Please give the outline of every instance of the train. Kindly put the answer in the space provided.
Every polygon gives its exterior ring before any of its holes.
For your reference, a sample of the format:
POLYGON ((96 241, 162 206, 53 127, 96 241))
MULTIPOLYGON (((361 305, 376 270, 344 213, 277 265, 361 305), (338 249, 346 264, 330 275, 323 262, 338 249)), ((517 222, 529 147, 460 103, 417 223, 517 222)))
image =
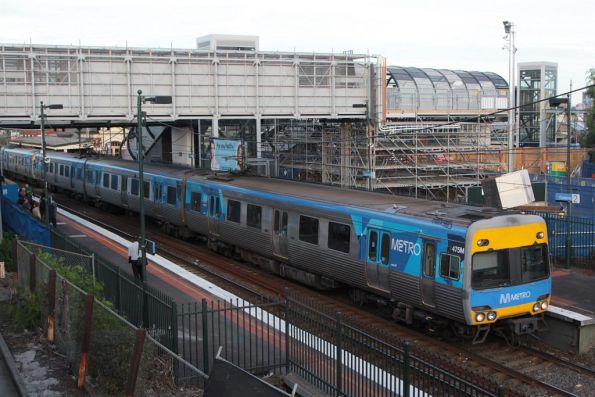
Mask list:
MULTIPOLYGON (((256 176, 211 173, 195 169, 184 169, 145 163, 143 183, 145 213, 170 233, 181 237, 202 236, 213 250, 250 262, 277 274, 320 289, 346 288, 355 303, 377 302, 387 308, 394 319, 409 324, 419 324, 432 328, 449 328, 459 335, 480 344, 492 330, 505 331, 515 336, 535 333, 540 329, 551 298, 551 276, 546 225, 542 217, 492 208, 477 207, 256 176)), ((113 206, 136 212, 140 209, 138 167, 136 162, 112 158, 90 157, 58 152, 46 155, 47 179, 50 188, 67 191, 99 206, 113 206)), ((4 146, 0 152, 2 174, 34 182, 43 181, 44 163, 39 150, 4 146)))

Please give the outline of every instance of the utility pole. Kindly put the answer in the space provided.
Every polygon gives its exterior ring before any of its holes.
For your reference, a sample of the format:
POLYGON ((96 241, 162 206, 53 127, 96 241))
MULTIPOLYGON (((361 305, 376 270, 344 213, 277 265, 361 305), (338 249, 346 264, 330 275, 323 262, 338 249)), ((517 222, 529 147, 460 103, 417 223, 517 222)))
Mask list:
POLYGON ((566 259, 565 266, 568 270, 570 268, 571 252, 572 247, 571 224, 572 193, 571 184, 571 156, 570 152, 571 140, 571 100, 572 82, 571 80, 569 92, 567 95, 567 151, 566 155, 567 171, 567 193, 571 195, 571 199, 567 202, 568 207, 566 221, 567 222, 566 226, 567 230, 566 235, 566 259))
POLYGON ((44 190, 44 199, 45 205, 44 218, 44 222, 49 226, 49 210, 50 212, 48 197, 47 165, 48 161, 46 157, 46 151, 45 128, 45 116, 44 109, 63 109, 63 104, 56 104, 44 105, 43 101, 40 101, 40 127, 42 143, 42 156, 43 168, 44 190))

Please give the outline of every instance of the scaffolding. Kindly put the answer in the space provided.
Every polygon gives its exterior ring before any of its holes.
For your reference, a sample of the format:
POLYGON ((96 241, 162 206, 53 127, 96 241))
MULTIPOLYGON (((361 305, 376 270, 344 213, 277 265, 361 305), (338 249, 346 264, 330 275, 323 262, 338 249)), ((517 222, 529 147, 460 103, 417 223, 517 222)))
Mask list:
POLYGON ((502 148, 506 147, 506 131, 495 131, 492 121, 481 120, 476 122, 430 122, 414 121, 383 124, 376 129, 365 121, 347 122, 327 122, 316 120, 282 120, 276 119, 263 122, 261 150, 262 156, 267 162, 266 175, 351 188, 390 192, 440 200, 464 200, 467 187, 480 185, 482 179, 502 173, 506 160, 502 158, 502 148))

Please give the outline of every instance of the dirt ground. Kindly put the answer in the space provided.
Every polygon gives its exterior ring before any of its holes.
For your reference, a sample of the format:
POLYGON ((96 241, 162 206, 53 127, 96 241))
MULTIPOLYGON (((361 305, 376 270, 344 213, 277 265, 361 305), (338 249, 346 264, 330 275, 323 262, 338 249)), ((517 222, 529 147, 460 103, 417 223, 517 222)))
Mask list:
POLYGON ((87 396, 100 396, 88 391, 82 391, 77 388, 76 369, 72 369, 65 358, 58 353, 42 334, 41 330, 26 330, 22 332, 15 331, 10 314, 10 307, 16 298, 11 299, 11 293, 8 287, 8 280, 0 280, 0 332, 5 340, 13 356, 22 376, 30 397, 87 396))

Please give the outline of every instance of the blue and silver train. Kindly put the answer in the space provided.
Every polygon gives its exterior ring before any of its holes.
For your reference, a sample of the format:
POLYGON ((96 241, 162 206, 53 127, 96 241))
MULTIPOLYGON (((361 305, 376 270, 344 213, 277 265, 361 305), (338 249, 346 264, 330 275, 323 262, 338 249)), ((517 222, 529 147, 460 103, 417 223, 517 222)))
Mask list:
MULTIPOLYGON (((391 309, 394 318, 410 324, 451 325, 458 333, 480 343, 493 327, 511 329, 516 335, 535 332, 550 302, 551 282, 546 225, 543 219, 537 216, 438 202, 258 177, 236 176, 220 179, 192 170, 150 165, 146 165, 143 179, 146 214, 161 223, 166 230, 181 236, 200 235, 206 238, 211 248, 246 260, 286 277, 320 288, 348 287, 355 302, 380 301, 391 309)), ((139 211, 139 181, 136 163, 122 160, 82 158, 64 153, 48 154, 47 180, 51 188, 73 192, 86 200, 139 211)), ((43 165, 39 150, 4 147, 0 153, 2 172, 31 181, 43 180, 43 165)))

